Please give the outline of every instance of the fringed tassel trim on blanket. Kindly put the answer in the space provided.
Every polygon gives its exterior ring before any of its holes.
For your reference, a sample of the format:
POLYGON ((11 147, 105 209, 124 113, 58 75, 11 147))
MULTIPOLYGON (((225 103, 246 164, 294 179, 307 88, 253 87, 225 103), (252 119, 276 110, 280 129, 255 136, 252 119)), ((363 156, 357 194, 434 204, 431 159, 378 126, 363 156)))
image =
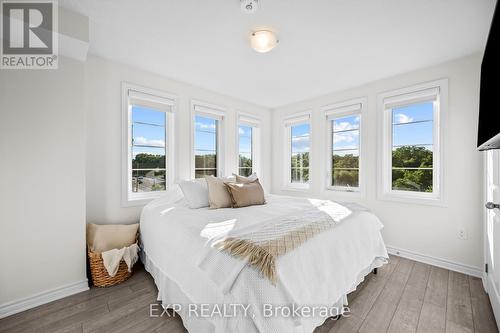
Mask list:
POLYGON ((233 256, 248 260, 248 264, 254 267, 264 276, 270 280, 273 285, 276 285, 277 281, 277 276, 275 263, 276 261, 275 255, 262 247, 248 240, 232 238, 228 238, 216 244, 216 246, 219 250, 224 251, 233 256))

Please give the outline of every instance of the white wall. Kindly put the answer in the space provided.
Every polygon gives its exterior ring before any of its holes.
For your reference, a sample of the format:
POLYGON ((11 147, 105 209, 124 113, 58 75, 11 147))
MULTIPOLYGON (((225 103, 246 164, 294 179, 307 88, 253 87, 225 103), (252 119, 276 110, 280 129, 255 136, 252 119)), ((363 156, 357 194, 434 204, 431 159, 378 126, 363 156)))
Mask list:
POLYGON ((326 176, 326 166, 324 118, 319 109, 322 106, 354 98, 367 97, 367 117, 362 124, 368 127, 366 133, 367 149, 365 162, 367 183, 366 194, 364 198, 354 200, 366 205, 377 214, 385 225, 383 235, 387 245, 434 257, 468 265, 481 269, 483 261, 482 247, 482 185, 483 181, 482 154, 475 149, 478 108, 479 80, 481 55, 474 55, 459 60, 378 81, 356 88, 305 101, 273 110, 273 130, 272 189, 274 193, 329 198, 339 200, 351 200, 351 198, 324 189, 326 176), (443 207, 382 201, 376 199, 377 159, 377 113, 376 106, 378 93, 396 89, 442 78, 449 78, 448 142, 445 161, 445 185, 448 196, 448 207, 443 207), (311 186, 309 191, 305 193, 287 191, 282 189, 283 176, 283 137, 282 116, 309 109, 313 109, 310 159, 311 167, 311 186), (458 239, 458 230, 464 228, 468 234, 468 240, 458 239))
POLYGON ((2 176, 0 190, 0 316, 6 308, 7 303, 63 286, 86 288, 85 243, 85 166, 84 137, 85 117, 83 104, 84 66, 81 62, 60 57, 59 70, 0 70, 0 172, 2 176))
POLYGON ((87 221, 97 223, 127 223, 138 222, 141 206, 121 208, 121 82, 124 81, 160 90, 176 95, 178 104, 175 122, 176 139, 175 146, 175 164, 176 180, 187 179, 191 177, 190 134, 190 104, 192 99, 224 107, 227 111, 225 122, 225 173, 229 175, 237 170, 236 137, 237 133, 236 120, 236 111, 254 114, 261 118, 263 126, 261 133, 262 151, 262 173, 260 177, 265 187, 270 187, 270 118, 270 114, 267 109, 247 103, 157 75, 96 57, 90 56, 86 64, 88 113, 87 111, 87 221))
POLYGON ((480 56, 476 55, 438 66, 413 72, 274 110, 270 113, 267 109, 96 57, 91 57, 83 63, 61 57, 59 71, 0 71, 0 173, 3 177, 0 189, 0 263, 0 310, 7 303, 53 289, 85 282, 85 220, 100 223, 128 223, 137 221, 142 207, 121 208, 121 80, 165 91, 178 96, 176 127, 176 179, 190 178, 190 100, 194 99, 222 106, 228 109, 226 124, 226 174, 236 171, 236 110, 258 115, 263 119, 262 142, 262 179, 265 186, 280 194, 300 194, 281 190, 283 135, 281 120, 282 115, 313 108, 311 161, 312 182, 310 191, 303 195, 343 200, 347 199, 323 190, 325 166, 323 118, 319 111, 320 106, 358 97, 368 97, 368 126, 369 148, 367 154, 367 194, 359 202, 371 208, 385 224, 383 234, 388 245, 476 267, 482 267, 482 155, 475 150, 475 131, 477 118, 480 56), (449 78, 449 137, 447 149, 445 181, 449 196, 447 208, 380 201, 376 198, 376 98, 378 93, 444 77, 449 78), (468 240, 458 240, 457 233, 462 227, 468 231, 468 240))

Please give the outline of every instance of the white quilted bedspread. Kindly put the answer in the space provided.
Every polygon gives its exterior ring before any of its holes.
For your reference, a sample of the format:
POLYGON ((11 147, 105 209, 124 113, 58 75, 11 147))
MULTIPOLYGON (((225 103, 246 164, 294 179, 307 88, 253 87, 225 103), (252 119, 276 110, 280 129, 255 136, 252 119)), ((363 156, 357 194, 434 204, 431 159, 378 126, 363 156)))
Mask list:
POLYGON ((232 209, 191 209, 184 203, 181 192, 177 196, 172 194, 152 202, 143 209, 140 227, 146 269, 152 274, 159 289, 159 298, 166 305, 180 302, 183 306, 178 310, 188 331, 196 333, 213 332, 311 332, 328 317, 321 314, 303 316, 283 315, 268 317, 269 313, 264 311, 264 306, 273 305, 272 310, 285 306, 339 307, 346 301, 346 295, 353 290, 373 268, 383 265, 388 257, 380 231, 383 225, 375 215, 354 205, 341 205, 337 213, 341 214, 341 223, 309 240, 293 251, 280 257, 276 265, 280 282, 275 286, 242 261, 209 247, 210 240, 225 233, 236 233, 240 230, 247 230, 285 215, 321 205, 321 200, 268 195, 266 205, 232 209), (208 318, 202 317, 199 311, 188 311, 200 308, 202 304, 216 305, 229 304, 242 304, 250 307, 246 317, 241 310, 238 316, 225 318, 218 315, 208 318), (194 304, 190 309, 188 303, 194 304))

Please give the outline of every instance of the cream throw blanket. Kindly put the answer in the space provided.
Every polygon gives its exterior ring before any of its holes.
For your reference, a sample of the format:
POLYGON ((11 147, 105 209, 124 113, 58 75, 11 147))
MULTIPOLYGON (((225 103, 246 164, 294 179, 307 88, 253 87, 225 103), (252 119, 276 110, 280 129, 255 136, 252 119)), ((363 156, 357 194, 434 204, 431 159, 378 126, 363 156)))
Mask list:
MULTIPOLYGON (((333 227, 339 222, 352 214, 352 210, 345 206, 329 201, 321 201, 316 207, 300 212, 281 217, 259 226, 256 230, 228 236, 222 240, 218 240, 213 243, 214 247, 233 256, 246 260, 249 265, 257 269, 261 274, 267 278, 275 285, 278 280, 276 266, 276 261, 278 257, 288 253, 315 236, 333 227)), ((351 208, 359 208, 357 207, 351 206, 351 208)))
POLYGON ((108 273, 111 277, 115 276, 119 268, 120 261, 123 259, 127 265, 129 273, 138 258, 138 253, 139 247, 135 243, 130 246, 119 249, 114 249, 107 251, 101 253, 104 265, 108 273))

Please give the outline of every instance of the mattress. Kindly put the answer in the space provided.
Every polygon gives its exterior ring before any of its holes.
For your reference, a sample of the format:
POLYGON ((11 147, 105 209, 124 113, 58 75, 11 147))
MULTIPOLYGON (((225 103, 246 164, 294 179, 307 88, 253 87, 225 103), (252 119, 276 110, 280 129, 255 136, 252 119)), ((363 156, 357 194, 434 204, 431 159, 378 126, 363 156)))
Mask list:
MULTIPOLYGON (((179 190, 146 205, 143 210, 140 223, 142 258, 146 268, 152 275, 158 288, 158 298, 165 307, 175 308, 189 332, 311 332, 327 318, 340 312, 347 303, 347 297, 373 268, 379 267, 388 261, 388 256, 381 234, 382 224, 374 214, 347 204, 343 205, 349 213, 338 225, 314 237, 291 252, 279 258, 277 264, 279 281, 275 286, 250 266, 244 266, 236 275, 230 289, 223 288, 215 277, 200 264, 207 251, 217 251, 210 248, 210 235, 224 227, 229 231, 243 230, 284 215, 314 207, 319 200, 275 195, 267 195, 265 205, 231 209, 190 209, 184 201, 179 190), (292 312, 298 307, 308 308, 315 313, 292 312)), ((225 256, 224 261, 227 265, 241 266, 241 261, 221 252, 216 256, 225 256)))

